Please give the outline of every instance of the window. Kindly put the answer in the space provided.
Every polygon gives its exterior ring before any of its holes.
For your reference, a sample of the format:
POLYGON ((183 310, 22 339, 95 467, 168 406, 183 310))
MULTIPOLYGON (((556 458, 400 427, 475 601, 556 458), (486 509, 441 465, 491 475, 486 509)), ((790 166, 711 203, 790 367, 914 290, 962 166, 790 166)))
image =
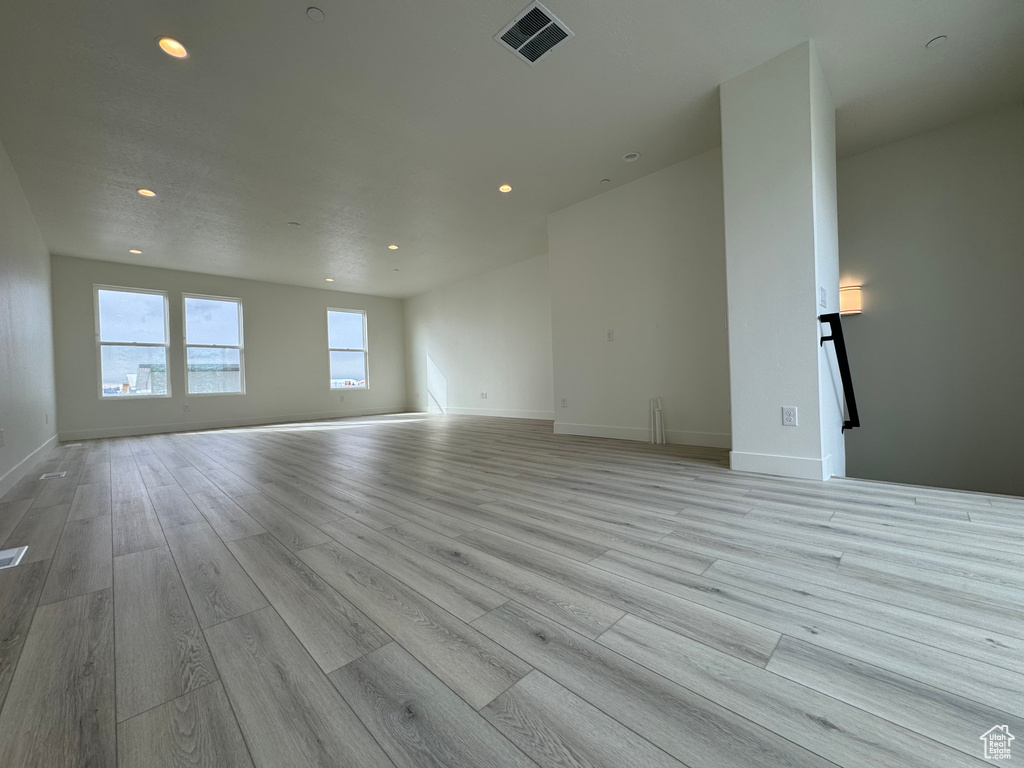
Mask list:
POLYGON ((329 362, 330 366, 330 385, 331 389, 346 388, 368 388, 367 365, 366 316, 363 310, 338 310, 328 309, 329 362))
POLYGON ((242 305, 239 299, 184 295, 185 351, 188 395, 244 394, 244 357, 242 323, 242 305))
POLYGON ((166 397, 171 394, 167 373, 168 324, 167 317, 167 295, 160 292, 95 286, 96 316, 101 398, 166 397))

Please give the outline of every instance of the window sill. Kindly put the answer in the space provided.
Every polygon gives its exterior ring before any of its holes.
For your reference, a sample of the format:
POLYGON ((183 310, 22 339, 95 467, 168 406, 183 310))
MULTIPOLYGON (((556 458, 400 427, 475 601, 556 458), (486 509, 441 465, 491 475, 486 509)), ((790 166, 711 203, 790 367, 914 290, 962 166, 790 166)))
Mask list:
POLYGON ((168 394, 164 395, 101 395, 99 397, 100 402, 129 401, 167 399, 171 399, 172 395, 168 394))

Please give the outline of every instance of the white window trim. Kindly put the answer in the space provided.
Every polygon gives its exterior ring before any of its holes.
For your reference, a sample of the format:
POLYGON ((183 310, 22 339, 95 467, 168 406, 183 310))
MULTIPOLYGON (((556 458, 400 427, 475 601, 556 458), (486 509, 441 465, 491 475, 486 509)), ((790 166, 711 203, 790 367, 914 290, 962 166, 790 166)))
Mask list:
POLYGON ((98 397, 101 402, 132 401, 151 399, 167 399, 172 397, 170 369, 169 306, 168 293, 164 291, 108 285, 94 284, 94 320, 97 360, 97 389, 98 397), (164 300, 164 343, 116 342, 101 342, 99 302, 99 292, 102 290, 119 292, 161 295, 164 300), (103 391, 102 346, 164 347, 165 351, 165 363, 167 390, 166 394, 121 396, 104 396, 103 391))
POLYGON ((244 345, 243 304, 241 298, 198 294, 182 293, 182 321, 183 359, 185 371, 185 397, 213 397, 246 395, 246 383, 244 359, 244 345), (187 317, 186 302, 188 298, 232 302, 236 303, 238 314, 238 325, 239 345, 190 344, 187 339, 187 317), (192 348, 215 349, 238 349, 239 356, 240 392, 226 392, 194 393, 190 392, 189 379, 188 350, 192 348))
POLYGON ((328 342, 328 387, 331 392, 363 390, 369 390, 370 386, 368 343, 368 331, 367 314, 365 310, 327 307, 325 318, 327 320, 328 342), (331 387, 330 364, 330 353, 335 351, 344 352, 363 352, 364 359, 365 385, 361 387, 331 387), (362 321, 363 339, 362 348, 353 348, 331 347, 330 342, 330 331, 329 316, 330 312, 341 312, 362 315, 362 321))

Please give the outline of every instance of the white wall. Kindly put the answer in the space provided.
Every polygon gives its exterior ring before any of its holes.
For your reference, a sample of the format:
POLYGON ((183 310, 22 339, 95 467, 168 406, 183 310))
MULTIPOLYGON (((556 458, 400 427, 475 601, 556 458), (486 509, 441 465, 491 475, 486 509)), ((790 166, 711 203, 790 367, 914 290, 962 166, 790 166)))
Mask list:
POLYGON ((408 352, 409 398, 413 409, 438 412, 546 419, 552 419, 551 307, 547 256, 540 256, 409 299, 405 307, 408 352))
POLYGON ((354 415, 402 411, 407 406, 402 302, 398 300, 161 269, 55 256, 52 260, 54 327, 59 432, 63 440, 354 415), (169 293, 171 399, 99 399, 93 288, 95 284, 162 290, 169 293), (182 292, 239 298, 243 301, 246 391, 245 395, 186 397, 182 335, 182 292), (329 386, 326 308, 366 309, 369 352, 369 390, 330 390, 329 386))
POLYGON ((669 442, 728 447, 730 427, 722 194, 721 152, 715 149, 550 215, 548 221, 551 282, 556 432, 644 440, 649 438, 649 398, 662 396, 669 442), (613 331, 613 341, 607 341, 607 331, 613 331))
POLYGON ((832 367, 819 345, 818 315, 838 308, 838 280, 834 175, 834 110, 811 44, 805 43, 721 85, 722 132, 733 447, 730 464, 735 469, 824 480, 843 469, 841 427, 834 396, 827 398, 822 374, 832 367), (783 426, 782 407, 795 406, 798 410, 798 425, 783 426), (825 306, 820 305, 821 288, 825 288, 825 306))
MULTIPOLYGON (((816 314, 839 311, 839 260, 835 107, 817 56, 812 54, 810 75, 811 97, 811 138, 814 223, 815 284, 819 292, 816 314), (825 307, 820 300, 820 292, 823 287, 826 293, 825 307)), ((846 448, 843 428, 844 416, 844 392, 834 346, 828 342, 817 346, 818 366, 819 426, 823 460, 823 478, 846 476, 846 448)))
POLYGON ((5 149, 0 144, 0 427, 3 431, 3 445, 0 449, 0 497, 8 491, 56 439, 56 413, 50 295, 50 267, 49 254, 5 149))
POLYGON ((956 488, 1024 495, 1024 187, 1024 108, 1019 104, 846 159, 838 164, 841 264, 844 284, 863 284, 864 314, 844 319, 862 426, 848 435, 848 472, 854 476, 956 488))

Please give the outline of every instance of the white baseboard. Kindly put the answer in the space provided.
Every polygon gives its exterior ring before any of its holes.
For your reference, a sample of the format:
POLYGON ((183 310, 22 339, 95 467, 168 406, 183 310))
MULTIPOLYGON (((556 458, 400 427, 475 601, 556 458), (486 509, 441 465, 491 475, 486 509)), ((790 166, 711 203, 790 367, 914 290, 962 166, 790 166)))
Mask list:
POLYGON ((840 467, 840 462, 834 459, 833 454, 829 454, 823 461, 823 475, 826 480, 835 477, 845 477, 845 458, 840 467))
MULTIPOLYGON (((650 440, 650 429, 555 422, 554 434, 561 434, 619 439, 646 442, 650 440)), ((731 448, 731 434, 712 433, 677 430, 666 430, 666 441, 671 444, 721 448, 731 448)))
POLYGON ((466 415, 543 420, 553 420, 554 415, 552 411, 537 411, 505 409, 474 408, 449 406, 445 412, 454 415, 466 415))
POLYGON ((779 476, 815 480, 826 480, 830 478, 829 459, 824 460, 787 456, 730 451, 730 468, 734 470, 779 476))
POLYGON ((41 445, 8 471, 0 479, 0 499, 13 488, 22 478, 56 443, 59 436, 55 434, 49 438, 41 445))
POLYGON ((403 407, 356 409, 341 413, 337 412, 311 413, 247 419, 237 419, 150 425, 137 425, 126 427, 63 431, 58 436, 62 442, 70 441, 180 432, 185 432, 224 428, 255 426, 263 425, 377 415, 398 414, 408 412, 403 407))

